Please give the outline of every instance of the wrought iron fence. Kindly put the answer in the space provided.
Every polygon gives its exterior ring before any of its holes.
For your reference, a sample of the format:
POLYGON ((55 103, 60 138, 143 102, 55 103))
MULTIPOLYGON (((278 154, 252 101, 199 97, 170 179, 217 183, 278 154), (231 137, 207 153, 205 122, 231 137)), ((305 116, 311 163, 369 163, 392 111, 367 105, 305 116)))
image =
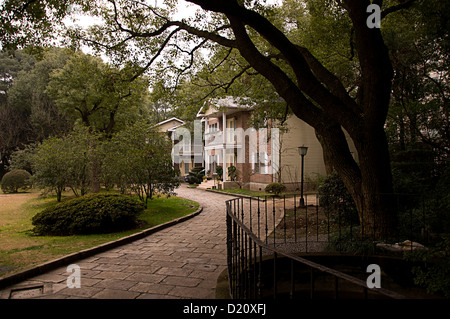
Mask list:
MULTIPOLYGON (((329 297, 339 297, 342 291, 351 292, 353 297, 370 298, 374 297, 403 298, 400 294, 381 288, 369 289, 365 280, 323 265, 308 258, 302 257, 298 253, 309 253, 322 251, 332 243, 337 251, 342 248, 341 243, 358 241, 364 228, 355 219, 342 215, 343 211, 336 207, 324 207, 320 205, 319 194, 308 194, 305 198, 305 206, 299 207, 299 196, 252 198, 236 198, 226 202, 227 212, 227 253, 230 293, 233 298, 260 298, 285 296, 294 297, 307 296, 312 298, 318 296, 317 285, 327 286, 329 297)), ((406 210, 409 201, 399 198, 398 205, 405 212, 398 232, 392 235, 394 239, 410 238, 411 241, 420 237, 423 241, 428 239, 427 229, 427 216, 424 203, 420 212, 415 209, 406 210)), ((372 241, 368 241, 372 245, 376 244, 372 241)))

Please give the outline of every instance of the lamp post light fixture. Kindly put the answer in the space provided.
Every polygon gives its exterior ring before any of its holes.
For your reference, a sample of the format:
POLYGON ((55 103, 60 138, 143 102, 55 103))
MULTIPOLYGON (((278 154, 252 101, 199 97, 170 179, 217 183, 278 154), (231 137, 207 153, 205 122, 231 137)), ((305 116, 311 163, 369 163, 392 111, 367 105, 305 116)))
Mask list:
POLYGON ((299 148, 298 146, 298 152, 301 157, 301 192, 300 203, 300 207, 304 207, 305 205, 305 201, 303 195, 304 174, 304 157, 307 153, 308 147, 304 146, 300 146, 299 148))

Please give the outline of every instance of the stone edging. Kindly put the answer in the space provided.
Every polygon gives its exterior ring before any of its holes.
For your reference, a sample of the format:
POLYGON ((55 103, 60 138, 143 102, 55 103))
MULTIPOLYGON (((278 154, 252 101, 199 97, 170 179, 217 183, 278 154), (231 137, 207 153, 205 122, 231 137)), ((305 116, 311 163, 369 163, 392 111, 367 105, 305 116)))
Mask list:
POLYGON ((137 240, 184 221, 196 216, 203 211, 203 207, 200 206, 194 213, 173 220, 125 237, 109 242, 87 249, 64 256, 37 266, 0 279, 0 289, 17 283, 57 268, 73 262, 108 250, 137 240))

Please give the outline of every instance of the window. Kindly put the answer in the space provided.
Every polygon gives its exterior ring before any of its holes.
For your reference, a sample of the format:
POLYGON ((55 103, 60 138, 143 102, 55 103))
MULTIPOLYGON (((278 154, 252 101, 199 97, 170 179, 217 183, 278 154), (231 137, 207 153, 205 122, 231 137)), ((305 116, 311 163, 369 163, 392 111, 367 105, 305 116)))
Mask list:
POLYGON ((236 119, 234 118, 229 118, 231 119, 227 119, 227 143, 234 143, 234 133, 236 126, 236 119))
POLYGON ((261 162, 260 167, 260 173, 263 174, 268 174, 269 172, 269 157, 267 152, 263 152, 261 153, 260 154, 260 158, 261 162))
POLYGON ((208 127, 208 133, 213 133, 218 131, 218 123, 213 123, 215 124, 210 124, 208 127))
POLYGON ((256 153, 252 153, 252 169, 254 173, 259 174, 268 174, 269 172, 269 157, 267 152, 259 152, 261 153, 254 152, 256 153))

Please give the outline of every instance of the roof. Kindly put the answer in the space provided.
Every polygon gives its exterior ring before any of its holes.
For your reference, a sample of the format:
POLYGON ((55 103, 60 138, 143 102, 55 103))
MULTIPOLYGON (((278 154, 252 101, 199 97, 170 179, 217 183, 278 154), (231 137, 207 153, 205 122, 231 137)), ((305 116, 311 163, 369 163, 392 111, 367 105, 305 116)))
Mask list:
POLYGON ((167 123, 171 121, 177 121, 181 123, 179 124, 185 124, 185 122, 180 119, 176 118, 177 117, 172 117, 172 118, 162 121, 156 124, 155 126, 159 126, 167 123))
POLYGON ((242 109, 248 110, 252 109, 255 103, 254 103, 248 98, 228 96, 224 98, 216 98, 208 100, 204 104, 197 113, 197 117, 202 117, 209 116, 215 114, 219 112, 224 112, 228 114, 230 113, 234 113, 239 110, 244 110, 242 109))
POLYGON ((156 127, 160 127, 160 130, 163 131, 172 131, 176 128, 185 124, 185 122, 180 119, 176 118, 177 117, 173 117, 166 120, 160 122, 153 126, 156 127), (174 122, 175 123, 171 126, 170 127, 170 122, 174 122))

